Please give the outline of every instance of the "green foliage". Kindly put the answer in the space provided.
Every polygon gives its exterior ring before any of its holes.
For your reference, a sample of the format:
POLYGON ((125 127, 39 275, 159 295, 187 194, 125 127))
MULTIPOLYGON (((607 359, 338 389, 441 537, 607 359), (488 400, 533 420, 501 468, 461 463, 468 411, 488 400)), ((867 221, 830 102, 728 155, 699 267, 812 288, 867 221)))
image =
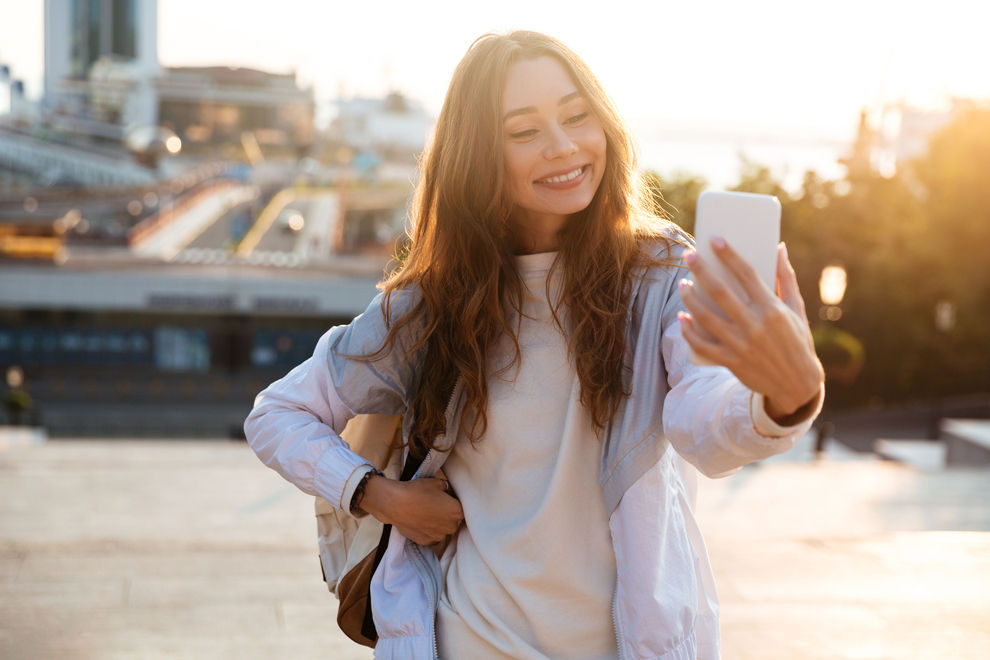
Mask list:
POLYGON ((643 174, 643 185, 645 192, 657 215, 671 220, 693 236, 697 200, 701 193, 708 185, 704 178, 685 173, 678 173, 663 182, 655 172, 647 171, 643 174))
POLYGON ((11 412, 24 412, 30 410, 32 406, 32 401, 30 395, 25 391, 19 388, 14 388, 9 390, 4 394, 3 401, 5 407, 11 412))
POLYGON ((931 220, 926 237, 927 250, 937 283, 934 289, 934 296, 956 303, 957 323, 950 336, 939 342, 951 363, 950 368, 968 379, 981 375, 985 390, 990 388, 990 335, 987 331, 990 314, 990 266, 986 254, 990 241, 990 187, 987 176, 990 171, 990 110, 973 107, 959 115, 957 119, 933 136, 926 156, 914 162, 911 171, 916 180, 925 216, 931 220))
POLYGON ((820 358, 826 371, 827 377, 835 379, 845 384, 852 384, 856 379, 865 361, 865 349, 861 341, 851 333, 838 328, 833 324, 820 324, 813 328, 812 334, 816 351, 820 358))
POLYGON ((777 197, 784 204, 791 200, 786 190, 774 178, 769 168, 754 161, 740 154, 741 167, 740 182, 730 190, 753 193, 772 195, 777 197))
MULTIPOLYGON (((819 325, 818 277, 825 265, 838 264, 846 268, 849 285, 841 307, 844 315, 834 326, 858 341, 866 358, 854 382, 830 389, 831 404, 841 407, 990 391, 990 270, 985 253, 990 244, 990 110, 973 107, 932 137, 927 154, 889 178, 859 171, 839 181, 824 180, 814 172, 806 173, 801 190, 791 196, 764 166, 744 160, 740 180, 734 190, 777 195, 782 205, 782 239, 786 242, 813 325, 819 325), (950 301, 956 308, 956 326, 943 333, 935 327, 934 310, 938 301, 950 301)), ((692 228, 697 199, 705 181, 682 174, 664 181, 650 172, 646 181, 655 198, 676 209, 674 219, 681 227, 692 228)), ((819 329, 819 340, 827 338, 819 329)))

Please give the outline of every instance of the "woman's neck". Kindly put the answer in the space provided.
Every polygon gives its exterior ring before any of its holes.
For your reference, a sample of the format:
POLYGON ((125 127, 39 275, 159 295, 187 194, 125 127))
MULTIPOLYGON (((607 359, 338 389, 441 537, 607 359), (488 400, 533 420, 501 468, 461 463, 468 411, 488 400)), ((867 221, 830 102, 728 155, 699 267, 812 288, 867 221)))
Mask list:
POLYGON ((560 246, 560 233, 567 222, 568 216, 540 214, 529 212, 518 212, 509 218, 514 253, 523 255, 557 251, 560 246))

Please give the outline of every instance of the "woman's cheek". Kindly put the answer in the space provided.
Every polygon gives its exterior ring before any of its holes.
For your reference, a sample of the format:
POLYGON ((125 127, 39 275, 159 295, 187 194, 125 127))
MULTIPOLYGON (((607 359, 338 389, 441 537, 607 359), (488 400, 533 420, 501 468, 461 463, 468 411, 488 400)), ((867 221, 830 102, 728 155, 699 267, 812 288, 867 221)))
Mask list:
POLYGON ((523 187, 523 182, 529 180, 529 169, 526 164, 531 160, 526 153, 527 145, 512 145, 512 148, 505 150, 504 154, 507 179, 509 184, 510 190, 514 192, 519 190, 523 187))

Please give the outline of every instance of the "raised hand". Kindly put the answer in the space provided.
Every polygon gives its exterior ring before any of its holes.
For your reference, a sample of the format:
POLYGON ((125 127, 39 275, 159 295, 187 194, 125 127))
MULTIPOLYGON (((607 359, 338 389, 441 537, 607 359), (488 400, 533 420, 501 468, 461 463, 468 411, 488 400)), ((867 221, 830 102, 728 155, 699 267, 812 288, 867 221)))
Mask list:
POLYGON ((764 396, 767 413, 780 422, 816 399, 824 379, 824 370, 815 352, 804 303, 783 242, 778 246, 777 273, 777 293, 771 292, 751 268, 724 240, 717 238, 711 241, 715 254, 725 265, 749 300, 743 300, 715 270, 693 251, 686 253, 684 259, 695 278, 697 284, 685 279, 679 283, 682 300, 689 313, 680 312, 682 334, 693 350, 700 356, 730 369, 743 384, 764 396), (694 286, 700 286, 724 314, 702 298, 694 286))

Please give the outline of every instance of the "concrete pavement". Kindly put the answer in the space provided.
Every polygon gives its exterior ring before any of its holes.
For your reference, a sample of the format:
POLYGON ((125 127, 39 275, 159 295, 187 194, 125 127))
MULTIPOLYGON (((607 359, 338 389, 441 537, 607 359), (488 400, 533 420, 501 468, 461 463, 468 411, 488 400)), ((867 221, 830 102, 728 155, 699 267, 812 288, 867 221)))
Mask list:
MULTIPOLYGON (((370 658, 370 653, 344 639, 334 624, 335 602, 319 578, 311 500, 261 465, 244 443, 226 441, 54 440, 42 445, 8 449, 0 457, 0 658, 370 658)), ((990 474, 985 470, 916 471, 892 462, 865 459, 835 449, 825 460, 815 463, 801 446, 785 459, 770 460, 723 480, 701 480, 698 511, 717 576, 722 602, 723 657, 727 660, 952 658, 964 660, 990 657, 990 474)))
POLYGON ((321 581, 313 536, 312 501, 260 464, 244 443, 224 441, 52 441, 42 446, 0 454, 0 518, 3 530, 0 551, 0 658, 339 658, 346 660, 371 657, 336 632, 334 600, 321 581))

